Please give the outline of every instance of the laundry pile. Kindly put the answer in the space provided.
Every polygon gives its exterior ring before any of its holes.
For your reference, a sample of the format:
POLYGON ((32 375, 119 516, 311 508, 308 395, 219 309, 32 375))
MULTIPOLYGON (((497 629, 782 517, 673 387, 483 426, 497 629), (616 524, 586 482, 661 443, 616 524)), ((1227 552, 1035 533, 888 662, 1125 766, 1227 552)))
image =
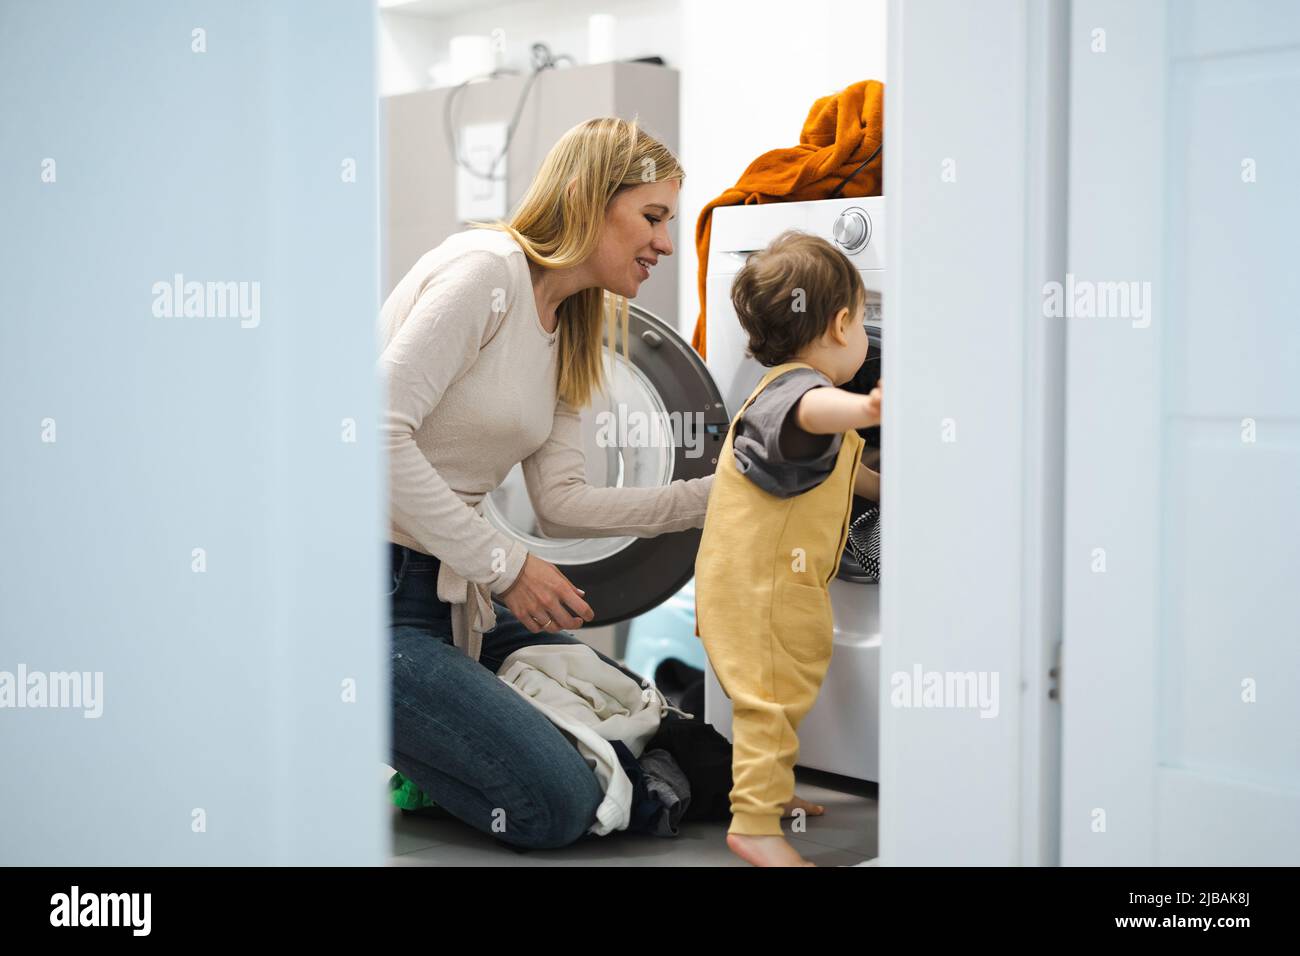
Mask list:
MULTIPOLYGON (((658 730, 661 718, 673 709, 656 687, 642 686, 625 673, 602 660, 589 646, 582 644, 539 644, 520 649, 503 660, 497 676, 519 693, 571 739, 596 774, 605 793, 590 832, 600 835, 631 828, 635 775, 643 790, 643 810, 650 785, 643 767, 638 774, 636 762, 658 730)), ((668 792, 678 820, 691 796, 684 778, 670 766, 669 778, 652 778, 657 792, 668 792), (684 792, 673 791, 674 782, 684 787, 684 792)), ((668 805, 662 814, 655 814, 650 824, 671 834, 677 830, 668 805)))
POLYGON ((838 197, 851 198, 881 195, 884 116, 884 84, 872 79, 852 84, 839 92, 816 100, 805 119, 797 146, 774 149, 757 157, 741 175, 736 184, 705 205, 698 218, 696 228, 699 313, 691 345, 705 358, 706 326, 707 270, 712 210, 721 206, 818 200, 838 197))
MULTIPOLYGON (((731 745, 703 720, 674 706, 656 687, 640 682, 603 660, 585 644, 541 644, 523 648, 503 660, 497 676, 541 712, 572 742, 599 779, 604 795, 589 833, 602 836, 620 830, 666 836, 677 836, 681 822, 693 820, 726 820, 730 815, 731 745)), ((390 795, 395 805, 407 811, 433 810, 436 804, 410 780, 396 773, 390 782, 390 795)))

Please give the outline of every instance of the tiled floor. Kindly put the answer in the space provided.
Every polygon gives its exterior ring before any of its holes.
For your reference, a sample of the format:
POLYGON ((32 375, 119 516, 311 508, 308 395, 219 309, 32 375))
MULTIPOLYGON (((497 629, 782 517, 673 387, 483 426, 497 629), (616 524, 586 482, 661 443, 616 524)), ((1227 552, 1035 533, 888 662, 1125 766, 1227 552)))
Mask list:
MULTIPOLYGON (((563 849, 517 853, 458 821, 403 813, 392 807, 393 854, 390 866, 746 866, 725 847, 726 823, 687 824, 674 839, 623 833, 586 839, 563 849)), ((790 834, 788 819, 784 824, 789 839, 808 860, 822 866, 870 865, 877 853, 877 804, 876 785, 802 769, 798 771, 798 795, 826 806, 825 816, 808 818, 806 833, 790 834)), ((392 774, 385 768, 384 780, 392 774)))

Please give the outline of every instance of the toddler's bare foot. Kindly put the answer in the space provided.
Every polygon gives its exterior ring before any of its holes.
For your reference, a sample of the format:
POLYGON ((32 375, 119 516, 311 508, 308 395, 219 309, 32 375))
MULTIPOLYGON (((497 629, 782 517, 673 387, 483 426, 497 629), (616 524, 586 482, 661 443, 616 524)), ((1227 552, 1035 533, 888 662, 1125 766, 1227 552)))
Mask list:
POLYGON ((783 810, 782 817, 787 818, 792 817, 796 809, 803 809, 808 816, 819 816, 824 814, 825 810, 824 806, 804 800, 796 794, 791 800, 783 805, 783 810))
POLYGON ((816 865, 804 859, 785 839, 783 835, 746 835, 728 833, 727 838, 728 849, 752 865, 762 867, 799 867, 816 865))

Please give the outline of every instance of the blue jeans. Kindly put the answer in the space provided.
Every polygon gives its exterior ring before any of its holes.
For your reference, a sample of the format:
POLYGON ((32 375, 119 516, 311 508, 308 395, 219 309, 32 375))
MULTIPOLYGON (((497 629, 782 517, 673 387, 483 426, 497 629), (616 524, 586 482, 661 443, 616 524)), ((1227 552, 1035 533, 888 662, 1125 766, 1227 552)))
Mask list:
MULTIPOLYGON (((541 643, 582 643, 569 634, 530 633, 504 605, 494 602, 498 624, 483 635, 480 662, 474 662, 452 644, 450 606, 436 597, 439 560, 390 542, 391 566, 392 766, 458 819, 512 846, 524 848, 563 847, 581 838, 592 824, 604 795, 595 774, 572 743, 541 713, 495 676, 502 662, 518 648, 541 643)), ((601 654, 601 658, 641 682, 641 678, 601 654)))

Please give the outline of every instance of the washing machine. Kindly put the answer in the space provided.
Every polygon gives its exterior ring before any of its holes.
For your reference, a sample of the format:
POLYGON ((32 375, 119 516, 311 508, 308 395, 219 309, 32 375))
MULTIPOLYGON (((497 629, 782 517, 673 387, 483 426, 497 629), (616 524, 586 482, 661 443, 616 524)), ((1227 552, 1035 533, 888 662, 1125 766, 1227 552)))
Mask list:
MULTIPOLYGON (((883 199, 875 198, 725 207, 714 210, 707 284, 707 364, 669 323, 631 302, 627 356, 620 347, 610 366, 606 387, 581 414, 588 483, 604 487, 649 487, 710 474, 715 468, 731 419, 761 377, 763 368, 745 356, 745 339, 730 303, 730 285, 746 258, 787 228, 803 229, 833 241, 858 266, 868 292, 866 321, 871 347, 866 363, 846 388, 868 392, 880 376, 880 300, 884 263, 882 245, 883 199), (671 442, 650 442, 627 446, 601 440, 601 422, 634 413, 681 426, 671 442)), ((622 537, 559 539, 546 536, 537 525, 519 465, 484 501, 483 516, 540 558, 552 562, 577 586, 593 597, 593 628, 629 620, 669 600, 691 580, 701 532, 696 529, 648 538, 622 537)), ((846 553, 831 589, 835 627, 835 652, 819 700, 800 728, 800 765, 866 780, 877 780, 879 629, 878 591, 846 553)), ((731 739, 731 707, 710 669, 706 671, 706 719, 731 739)), ((862 431, 871 456, 879 456, 879 428, 862 431)), ((879 468, 877 457, 867 457, 867 464, 879 468)), ((868 504, 855 499, 855 513, 868 504)))
MULTIPOLYGON (((606 386, 580 414, 587 482, 597 487, 657 487, 678 479, 690 479, 713 474, 729 425, 725 402, 702 358, 672 326, 634 302, 630 303, 626 356, 621 335, 614 359, 606 364, 606 386), (638 420, 668 423, 660 433, 663 439, 628 444, 610 440, 609 422, 638 420)), ((629 620, 666 602, 691 581, 702 530, 694 529, 645 538, 627 536, 566 539, 549 537, 539 529, 519 464, 483 501, 483 516, 504 533, 524 543, 529 552, 556 565, 575 586, 585 591, 596 617, 586 627, 596 628, 629 620)))

